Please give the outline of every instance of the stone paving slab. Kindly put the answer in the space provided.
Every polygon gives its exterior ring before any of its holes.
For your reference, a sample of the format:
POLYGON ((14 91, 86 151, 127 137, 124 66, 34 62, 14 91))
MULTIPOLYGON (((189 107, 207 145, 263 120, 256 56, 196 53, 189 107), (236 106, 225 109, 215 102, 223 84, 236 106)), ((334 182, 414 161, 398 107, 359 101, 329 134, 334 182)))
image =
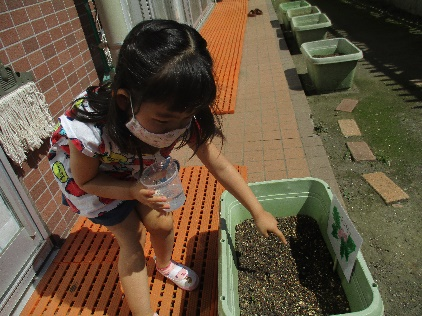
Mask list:
POLYGON ((340 126, 341 131, 345 137, 357 136, 361 136, 362 135, 358 126, 354 119, 340 119, 342 120, 338 120, 339 128, 340 126))
POLYGON ((360 142, 348 142, 346 143, 351 153, 354 160, 359 162, 360 161, 375 161, 376 159, 370 148, 367 143, 363 141, 358 141, 360 142))
POLYGON ((363 174, 364 179, 373 187, 382 198, 386 204, 391 204, 396 202, 403 201, 409 199, 408 193, 406 193, 382 172, 374 172, 376 173, 363 174))
POLYGON ((358 100, 352 99, 343 99, 338 106, 337 105, 336 111, 351 112, 353 111, 356 106, 358 102, 358 100))

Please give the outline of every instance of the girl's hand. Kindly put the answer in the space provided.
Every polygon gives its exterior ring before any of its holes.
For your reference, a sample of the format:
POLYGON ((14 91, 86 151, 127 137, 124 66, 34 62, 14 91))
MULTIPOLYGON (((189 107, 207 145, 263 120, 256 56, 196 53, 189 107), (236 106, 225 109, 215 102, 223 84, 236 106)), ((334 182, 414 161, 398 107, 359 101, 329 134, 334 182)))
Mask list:
POLYGON ((270 213, 264 210, 262 213, 261 211, 258 217, 257 215, 255 219, 254 217, 255 226, 256 224, 258 230, 264 237, 268 237, 269 233, 273 233, 285 244, 287 244, 287 242, 284 235, 279 229, 277 225, 278 224, 276 218, 270 213))
POLYGON ((145 188, 144 186, 137 182, 131 189, 132 196, 141 203, 153 209, 158 211, 163 212, 171 208, 167 202, 167 198, 164 196, 159 196, 155 195, 155 191, 150 189, 145 188))
POLYGON ((250 212, 254 220, 258 230, 263 236, 268 237, 269 233, 273 233, 277 235, 280 240, 285 244, 287 244, 286 240, 283 234, 277 227, 277 220, 271 214, 264 210, 254 194, 241 175, 216 147, 210 142, 206 142, 200 146, 196 153, 197 156, 201 161, 213 175, 222 185, 227 190, 250 212))

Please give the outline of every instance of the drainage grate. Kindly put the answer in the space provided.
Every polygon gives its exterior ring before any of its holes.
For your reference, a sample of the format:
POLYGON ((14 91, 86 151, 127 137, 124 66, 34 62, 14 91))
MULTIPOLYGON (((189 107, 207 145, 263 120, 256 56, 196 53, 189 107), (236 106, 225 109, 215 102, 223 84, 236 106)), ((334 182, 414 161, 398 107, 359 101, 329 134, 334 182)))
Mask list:
MULTIPOLYGON (((117 262, 119 248, 111 233, 104 227, 81 217, 74 226, 69 236, 28 302, 21 315, 131 315, 118 281, 117 262)), ((217 315, 218 236, 220 196, 224 189, 209 172, 206 167, 183 167, 180 173, 187 197, 184 207, 174 213, 175 235, 175 244, 172 259, 182 262, 196 271, 201 279, 199 289, 192 292, 186 292, 179 289, 171 282, 167 282, 161 275, 156 273, 153 259, 154 253, 148 237, 145 247, 152 305, 162 315, 217 315)), ((238 170, 246 179, 246 167, 240 166, 238 170)))

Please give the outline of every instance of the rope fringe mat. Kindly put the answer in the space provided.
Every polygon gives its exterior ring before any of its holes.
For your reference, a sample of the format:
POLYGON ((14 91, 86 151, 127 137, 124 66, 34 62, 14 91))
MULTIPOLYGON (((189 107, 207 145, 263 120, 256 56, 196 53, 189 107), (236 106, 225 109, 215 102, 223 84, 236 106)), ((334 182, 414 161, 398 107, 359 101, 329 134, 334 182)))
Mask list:
POLYGON ((51 135, 54 123, 49 111, 43 94, 39 92, 34 82, 29 82, 6 95, 0 98, 0 142, 8 156, 20 166, 26 158, 26 152, 39 148, 43 144, 43 140, 51 135))
MULTIPOLYGON (((224 189, 205 167, 194 166, 181 169, 180 174, 187 195, 185 205, 174 213, 175 237, 175 244, 172 258, 187 265, 197 272, 200 278, 200 288, 192 292, 186 292, 176 287, 172 282, 168 282, 155 270, 154 253, 147 235, 145 253, 150 284, 151 304, 161 316, 172 315, 217 315, 218 238, 220 197, 224 189)), ((31 315, 61 316, 66 315, 131 315, 118 281, 117 262, 119 248, 112 234, 104 227, 81 217, 74 226, 69 236, 23 310, 20 316, 31 315)), ((247 169, 243 166, 237 166, 239 173, 246 179, 247 169)))

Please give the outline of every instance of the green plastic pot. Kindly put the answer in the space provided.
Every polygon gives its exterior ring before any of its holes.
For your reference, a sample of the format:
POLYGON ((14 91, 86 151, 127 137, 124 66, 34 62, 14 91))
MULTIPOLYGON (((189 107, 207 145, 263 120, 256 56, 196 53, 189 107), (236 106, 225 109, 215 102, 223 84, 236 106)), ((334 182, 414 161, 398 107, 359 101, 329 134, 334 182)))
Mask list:
POLYGON ((288 19, 287 18, 287 11, 293 9, 303 7, 308 7, 312 5, 306 1, 301 0, 303 1, 297 1, 282 3, 279 4, 279 7, 277 15, 279 20, 280 24, 283 24, 286 30, 290 30, 290 23, 288 19))
MULTIPOLYGON (((333 259, 336 257, 328 237, 327 232, 328 219, 333 195, 327 184, 321 180, 314 178, 303 178, 262 182, 249 184, 252 190, 267 211, 277 217, 294 216, 299 214, 310 216, 317 221, 322 235, 333 259)), ((236 267, 237 257, 235 250, 236 235, 235 227, 245 220, 251 218, 250 213, 227 191, 222 194, 221 200, 219 252, 218 265, 218 316, 236 316, 240 315, 238 287, 238 271, 236 267)), ((362 255, 359 250, 353 272, 349 283, 340 268, 336 269, 341 281, 342 286, 349 302, 351 312, 343 315, 358 316, 382 316, 384 309, 378 288, 373 279, 362 255)))
POLYGON ((289 25, 291 25, 291 20, 293 17, 307 15, 312 14, 316 14, 321 13, 321 12, 317 6, 304 6, 306 7, 301 7, 287 10, 287 20, 289 25))
POLYGON ((291 1, 289 0, 271 0, 273 7, 276 13, 278 12, 280 3, 285 3, 291 1))
POLYGON ((326 40, 304 43, 300 48, 305 60, 308 73, 315 87, 318 92, 327 92, 337 90, 342 90, 351 88, 353 82, 357 61, 363 57, 362 51, 347 39, 343 38, 335 38, 326 40))
POLYGON ((299 47, 304 43, 314 41, 325 39, 326 35, 328 29, 332 24, 330 20, 326 14, 320 13, 312 14, 294 17, 291 20, 291 25, 293 32, 294 36, 299 47))

